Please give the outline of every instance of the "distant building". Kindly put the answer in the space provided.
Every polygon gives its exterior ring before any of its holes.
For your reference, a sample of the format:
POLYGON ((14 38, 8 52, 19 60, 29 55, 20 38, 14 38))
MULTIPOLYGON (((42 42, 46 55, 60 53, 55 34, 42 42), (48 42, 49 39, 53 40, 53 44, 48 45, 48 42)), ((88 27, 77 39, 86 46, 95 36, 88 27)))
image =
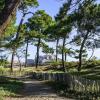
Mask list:
MULTIPOLYGON (((39 65, 43 65, 47 64, 52 61, 55 60, 56 57, 53 55, 42 55, 44 56, 39 56, 39 65)), ((33 59, 27 59, 27 66, 33 66, 37 63, 35 63, 36 61, 36 57, 33 61, 33 59)))
MULTIPOLYGON (((53 55, 42 55, 44 56, 39 56, 39 64, 42 65, 46 64, 54 60, 55 60, 55 56, 53 55)), ((36 59, 35 58, 35 60, 36 60, 36 59)))
POLYGON ((35 63, 33 59, 27 59, 27 66, 33 66, 35 63))

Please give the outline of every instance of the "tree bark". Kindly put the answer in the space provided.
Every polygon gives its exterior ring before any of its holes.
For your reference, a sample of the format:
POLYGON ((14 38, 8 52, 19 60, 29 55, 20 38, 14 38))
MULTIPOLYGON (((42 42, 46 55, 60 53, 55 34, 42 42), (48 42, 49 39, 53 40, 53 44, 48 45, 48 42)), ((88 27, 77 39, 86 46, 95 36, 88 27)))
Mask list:
POLYGON ((5 6, 1 12, 0 13, 0 37, 5 30, 10 21, 13 14, 13 12, 14 14, 20 2, 20 0, 5 0, 5 6))
POLYGON ((65 64, 64 55, 64 51, 66 39, 66 37, 64 37, 63 40, 62 53, 62 64, 63 70, 65 73, 65 64))
POLYGON ((65 51, 65 62, 67 59, 67 55, 65 51))
POLYGON ((88 37, 89 31, 88 31, 84 37, 83 42, 82 40, 81 46, 79 52, 79 62, 78 71, 81 71, 82 63, 82 52, 86 41, 88 37))
POLYGON ((59 39, 57 39, 56 42, 56 63, 58 60, 58 47, 59 39))
POLYGON ((14 59, 15 51, 14 49, 12 53, 11 64, 11 72, 13 72, 13 65, 14 59))
POLYGON ((39 61, 39 52, 40 46, 41 38, 38 39, 37 51, 36 56, 37 54, 36 59, 36 69, 38 67, 39 61))
POLYGON ((25 59, 25 67, 27 67, 27 61, 28 49, 28 38, 27 41, 25 42, 27 42, 26 46, 26 50, 25 59))
POLYGON ((21 19, 17 30, 16 39, 18 39, 20 30, 23 23, 25 17, 27 13, 23 13, 23 15, 21 19))
POLYGON ((16 55, 18 59, 20 70, 19 68, 20 73, 22 68, 20 67, 22 67, 19 55, 16 53, 16 55))

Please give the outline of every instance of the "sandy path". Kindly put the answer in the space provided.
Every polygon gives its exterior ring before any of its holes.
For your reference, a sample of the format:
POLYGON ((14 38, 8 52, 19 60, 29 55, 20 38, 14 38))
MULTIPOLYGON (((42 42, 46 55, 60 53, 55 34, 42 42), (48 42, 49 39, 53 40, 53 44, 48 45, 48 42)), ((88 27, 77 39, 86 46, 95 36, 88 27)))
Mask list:
POLYGON ((19 93, 23 96, 21 97, 17 98, 19 97, 16 98, 8 97, 3 100, 73 100, 71 99, 70 99, 62 97, 57 96, 56 92, 50 87, 44 83, 44 81, 30 80, 26 80, 28 81, 24 81, 24 85, 25 83, 23 90, 19 93))

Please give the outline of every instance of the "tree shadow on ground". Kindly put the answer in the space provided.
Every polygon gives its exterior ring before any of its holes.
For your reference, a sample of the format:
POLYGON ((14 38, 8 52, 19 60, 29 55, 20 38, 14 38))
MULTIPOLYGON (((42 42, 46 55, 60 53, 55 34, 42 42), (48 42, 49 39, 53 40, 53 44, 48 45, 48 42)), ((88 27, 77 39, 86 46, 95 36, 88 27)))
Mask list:
POLYGON ((20 93, 21 95, 25 97, 26 95, 26 97, 29 96, 56 96, 55 93, 55 92, 51 87, 44 84, 45 83, 41 81, 31 80, 30 81, 26 81, 24 84, 24 88, 23 89, 20 93))

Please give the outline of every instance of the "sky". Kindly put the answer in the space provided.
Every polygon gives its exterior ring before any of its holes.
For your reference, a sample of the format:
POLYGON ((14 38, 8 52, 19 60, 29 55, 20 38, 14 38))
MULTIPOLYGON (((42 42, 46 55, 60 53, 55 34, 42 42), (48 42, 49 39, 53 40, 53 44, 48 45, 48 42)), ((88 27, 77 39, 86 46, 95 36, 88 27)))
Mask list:
MULTIPOLYGON (((59 9, 62 5, 62 1, 61 3, 60 0, 38 0, 39 4, 39 7, 35 9, 29 9, 33 12, 35 12, 37 10, 45 10, 47 14, 50 14, 48 15, 52 16, 53 19, 55 15, 56 17, 56 15, 59 11, 59 9)), ((32 46, 34 45, 29 45, 29 47, 28 51, 30 55, 28 58, 29 59, 34 59, 35 57, 36 51, 36 47, 32 46)), ((22 16, 21 13, 17 12, 17 22, 15 23, 19 24, 20 21, 22 16)), ((100 49, 96 49, 94 55, 95 56, 99 58, 100 58, 100 49)), ((55 49, 55 43, 49 43, 50 48, 51 47, 54 47, 55 49)), ((33 15, 30 15, 26 16, 26 17, 24 21, 25 22, 26 22, 28 18, 32 16, 33 15)), ((72 60, 76 60, 69 57, 68 60, 71 61, 72 60)), ((44 55, 43 54, 40 49, 40 55, 44 55)), ((91 54, 91 51, 88 51, 88 54, 91 54)), ((9 61, 11 58, 12 57, 9 57, 9 61)), ((100 0, 97 1, 100 3, 100 0)), ((21 60, 24 61, 24 59, 21 60)), ((15 60, 17 59, 16 57, 15 60)), ((60 55, 59 57, 61 57, 60 55)))
MULTIPOLYGON (((35 8, 36 9, 32 9, 29 11, 35 12, 37 10, 45 10, 46 13, 49 14, 53 19, 54 17, 58 12, 60 7, 62 6, 63 2, 58 2, 61 0, 38 0, 39 4, 39 7, 35 8)), ((20 14, 22 13, 17 13, 17 25, 19 23, 22 15, 20 14)), ((28 15, 25 20, 26 22, 27 18, 28 18, 32 15, 28 15)))
MULTIPOLYGON (((62 6, 63 2, 59 2, 59 0, 38 0, 39 4, 39 7, 35 9, 30 9, 31 12, 35 12, 37 10, 45 10, 45 12, 51 16, 53 18, 55 17, 53 16, 57 16, 55 15, 59 12, 59 8, 62 6)), ((34 59, 36 54, 36 47, 32 46, 34 45, 29 45, 28 53, 31 55, 27 58, 30 59, 34 59)), ((17 12, 17 19, 16 24, 19 24, 22 16, 23 15, 19 12, 17 12)), ((49 43, 49 46, 55 48, 55 43, 49 43)), ((27 16, 26 17, 24 21, 25 22, 26 22, 28 18, 32 16, 31 14, 27 16)), ((41 48, 40 51, 40 55, 44 55, 42 52, 41 48)), ((9 58, 10 61, 11 57, 11 55, 9 58)), ((15 59, 16 60, 17 60, 16 56, 15 59)), ((24 61, 24 59, 21 60, 24 61)))

